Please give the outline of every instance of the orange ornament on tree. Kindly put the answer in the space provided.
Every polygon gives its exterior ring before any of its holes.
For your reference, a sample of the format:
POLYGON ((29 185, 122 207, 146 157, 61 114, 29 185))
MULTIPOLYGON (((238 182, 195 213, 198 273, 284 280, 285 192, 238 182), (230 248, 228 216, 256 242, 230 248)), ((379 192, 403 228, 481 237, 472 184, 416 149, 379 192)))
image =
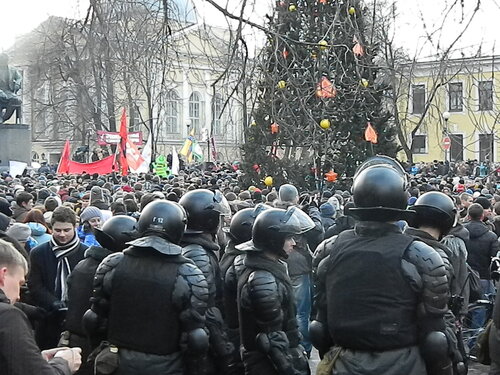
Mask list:
POLYGON ((333 171, 335 170, 330 170, 329 172, 325 174, 326 180, 329 182, 335 182, 337 178, 338 174, 333 171))
POLYGON ((370 142, 373 144, 379 143, 378 142, 378 138, 377 134, 375 130, 370 122, 368 122, 365 131, 365 140, 370 142))
POLYGON ((278 124, 274 122, 271 126, 271 133, 273 134, 277 134, 279 131, 279 126, 278 124))
POLYGON ((332 83, 328 78, 324 77, 322 77, 320 81, 317 85, 316 92, 316 96, 322 98, 333 98, 336 96, 337 92, 332 83))

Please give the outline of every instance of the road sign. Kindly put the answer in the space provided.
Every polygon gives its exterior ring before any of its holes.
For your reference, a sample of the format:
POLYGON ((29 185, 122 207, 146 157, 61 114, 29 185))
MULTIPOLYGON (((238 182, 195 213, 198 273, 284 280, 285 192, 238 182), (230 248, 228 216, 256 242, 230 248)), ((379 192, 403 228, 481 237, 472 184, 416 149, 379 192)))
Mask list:
POLYGON ((450 137, 445 136, 442 141, 443 147, 445 150, 449 150, 451 146, 451 141, 450 137))

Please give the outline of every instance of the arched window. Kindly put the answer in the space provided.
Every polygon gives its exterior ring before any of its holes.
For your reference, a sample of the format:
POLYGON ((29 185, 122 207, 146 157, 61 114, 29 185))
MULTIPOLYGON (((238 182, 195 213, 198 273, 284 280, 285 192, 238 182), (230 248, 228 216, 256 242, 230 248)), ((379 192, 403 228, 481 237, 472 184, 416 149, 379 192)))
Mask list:
POLYGON ((166 132, 169 133, 179 133, 180 108, 181 108, 179 96, 175 89, 168 92, 166 99, 166 132))
POLYGON ((39 154, 37 152, 33 152, 32 155, 32 162, 39 162, 40 160, 39 154))
POLYGON ((200 135, 201 128, 203 124, 204 120, 203 111, 203 102, 201 96, 198 92, 194 92, 190 95, 189 102, 189 118, 191 122, 191 129, 194 129, 196 135, 200 135))
POLYGON ((222 112, 224 103, 223 98, 221 94, 216 94, 213 98, 212 105, 213 127, 213 131, 215 135, 222 135, 223 133, 223 116, 222 112))

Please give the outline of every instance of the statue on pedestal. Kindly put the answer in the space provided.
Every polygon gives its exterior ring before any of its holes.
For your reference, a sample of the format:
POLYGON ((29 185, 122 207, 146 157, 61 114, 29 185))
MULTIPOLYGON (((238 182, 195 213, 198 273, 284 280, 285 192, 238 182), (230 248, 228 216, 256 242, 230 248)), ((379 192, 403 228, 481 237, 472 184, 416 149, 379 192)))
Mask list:
POLYGON ((0 123, 3 123, 9 119, 15 111, 20 111, 22 101, 17 94, 21 87, 22 81, 22 77, 17 69, 8 65, 8 57, 5 53, 1 53, 0 56, 0 123))

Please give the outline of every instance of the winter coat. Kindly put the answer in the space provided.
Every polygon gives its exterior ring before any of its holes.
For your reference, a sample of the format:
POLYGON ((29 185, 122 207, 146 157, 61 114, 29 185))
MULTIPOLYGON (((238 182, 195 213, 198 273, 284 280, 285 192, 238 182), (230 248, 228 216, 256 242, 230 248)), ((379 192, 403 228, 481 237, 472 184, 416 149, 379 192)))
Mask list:
POLYGON ((31 236, 38 244, 39 245, 47 242, 51 240, 52 236, 51 235, 47 233, 47 228, 41 224, 35 222, 31 222, 26 224, 31 228, 31 236))
MULTIPOLYGON (((28 285, 31 296, 36 305, 43 308, 49 312, 49 314, 42 324, 39 325, 36 334, 37 342, 41 349, 48 349, 56 346, 62 329, 61 324, 63 317, 58 311, 60 307, 60 300, 56 296, 55 285, 58 261, 55 256, 52 249, 52 242, 49 241, 34 248, 30 253, 30 259, 31 267, 28 279, 28 285)), ((84 244, 80 243, 76 249, 67 257, 71 270, 76 266, 78 262, 84 258, 84 253, 87 248, 84 244)))
POLYGON ((352 217, 348 216, 342 216, 337 219, 336 220, 335 224, 327 230, 325 234, 325 238, 330 238, 341 233, 342 232, 346 230, 353 229, 354 227, 355 221, 352 217))
POLYGON ((15 221, 19 222, 23 222, 30 210, 20 206, 15 202, 13 202, 11 207, 12 213, 12 217, 15 221))
POLYGON ((467 314, 469 299, 469 287, 467 281, 468 273, 466 259, 467 261, 467 252, 466 243, 469 239, 469 233, 467 229, 459 223, 458 225, 451 229, 447 236, 444 237, 441 242, 450 249, 449 259, 454 271, 454 279, 451 285, 451 294, 457 296, 461 295, 464 299, 460 313, 464 315, 467 314))
POLYGON ((481 279, 489 280, 491 279, 489 268, 492 257, 496 256, 499 249, 499 244, 497 240, 497 236, 491 231, 488 228, 485 224, 479 221, 471 221, 463 226, 470 232, 470 239, 466 243, 467 250, 468 254, 467 261, 470 266, 479 273, 481 279))
POLYGON ((3 291, 0 288, 0 320, 3 324, 0 324, 0 364, 0 374, 11 375, 23 374, 54 375, 60 375, 71 374, 67 361, 61 358, 54 358, 47 362, 41 355, 40 351, 35 342, 30 324, 26 315, 16 307, 10 304, 3 291))

